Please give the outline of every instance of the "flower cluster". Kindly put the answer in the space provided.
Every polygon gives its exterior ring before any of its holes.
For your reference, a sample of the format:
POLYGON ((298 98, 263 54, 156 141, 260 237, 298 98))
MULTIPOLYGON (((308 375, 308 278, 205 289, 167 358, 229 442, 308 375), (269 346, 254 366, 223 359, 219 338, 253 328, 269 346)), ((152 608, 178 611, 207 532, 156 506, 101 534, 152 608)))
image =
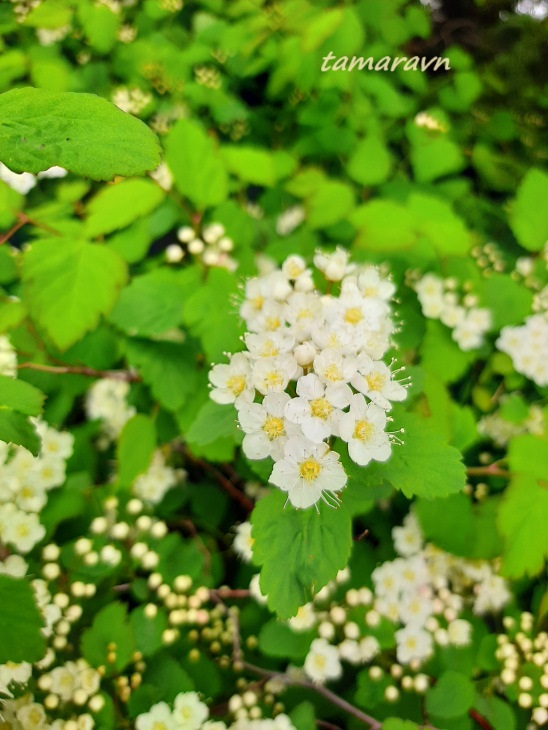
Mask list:
POLYGON ((104 378, 95 382, 87 391, 85 407, 88 420, 101 420, 107 446, 109 441, 116 438, 120 433, 126 422, 135 415, 136 411, 134 407, 127 404, 126 399, 130 389, 129 382, 108 378, 104 378))
POLYGON ((150 504, 157 504, 162 500, 168 490, 184 479, 187 474, 182 470, 176 470, 166 465, 163 453, 158 449, 154 455, 151 464, 146 472, 137 477, 133 484, 132 489, 135 496, 150 504))
POLYGON ((0 477, 0 541, 14 547, 19 553, 27 553, 45 536, 45 529, 40 523, 38 514, 47 502, 47 495, 50 490, 61 485, 65 479, 66 461, 72 453, 74 437, 69 433, 59 432, 40 421, 36 421, 36 429, 42 440, 41 452, 36 458, 23 447, 15 447, 11 449, 0 441, 0 466, 2 467, 0 477))
POLYGON ((495 445, 501 448, 507 446, 512 438, 527 433, 535 435, 542 436, 546 431, 547 426, 543 410, 539 405, 530 405, 524 418, 517 421, 508 419, 505 415, 503 408, 480 419, 478 426, 478 432, 483 435, 491 439, 495 445))
POLYGON ((439 319, 443 324, 452 329, 452 338, 463 351, 477 349, 483 344, 485 335, 492 325, 491 312, 487 309, 477 307, 477 298, 469 293, 462 298, 456 291, 456 282, 452 279, 443 279, 432 273, 427 273, 414 285, 424 316, 431 319, 439 319))
POLYGON ((299 205, 288 208, 279 215, 276 221, 276 233, 280 236, 286 236, 292 233, 305 219, 305 211, 303 207, 299 205))
POLYGON ((113 92, 112 97, 112 102, 124 112, 137 116, 147 107, 152 103, 152 96, 149 92, 145 92, 137 87, 130 88, 124 87, 120 87, 113 92))
MULTIPOLYGON (((199 236, 191 226, 184 226, 178 229, 177 238, 190 254, 197 257, 206 267, 220 267, 232 272, 236 270, 238 264, 229 254, 234 248, 233 240, 227 236, 224 227, 219 223, 212 223, 203 228, 199 236)), ((177 244, 172 244, 166 248, 166 259, 171 263, 177 263, 182 260, 186 253, 184 248, 177 244)))
POLYGON ((533 614, 524 611, 519 617, 505 616, 503 622, 506 632, 498 635, 496 657, 501 665, 499 688, 512 699, 517 695, 518 706, 531 712, 531 720, 537 726, 544 726, 548 724, 548 635, 547 631, 535 632, 533 614))
POLYGON ((312 272, 300 256, 291 256, 283 263, 282 268, 248 281, 240 311, 248 330, 244 338, 246 350, 230 356, 229 364, 216 364, 210 372, 211 398, 220 404, 234 404, 244 436, 242 448, 249 460, 272 458, 275 462, 269 481, 288 494, 289 501, 297 508, 309 507, 328 495, 336 502, 347 480, 338 452, 330 447, 334 436, 346 442, 351 460, 362 466, 373 460, 384 461, 390 457, 392 437, 386 430, 391 403, 406 398, 406 387, 395 379, 396 372, 382 359, 389 348, 393 326, 390 303, 396 287, 373 266, 356 267, 348 263, 348 252, 339 247, 334 254, 317 253, 313 262, 329 283, 340 282, 339 295, 321 293, 315 288, 312 272))
POLYGON ((498 349, 507 354, 511 357, 515 370, 535 382, 540 387, 548 386, 548 313, 543 313, 530 316, 521 327, 504 327, 496 343, 498 349))

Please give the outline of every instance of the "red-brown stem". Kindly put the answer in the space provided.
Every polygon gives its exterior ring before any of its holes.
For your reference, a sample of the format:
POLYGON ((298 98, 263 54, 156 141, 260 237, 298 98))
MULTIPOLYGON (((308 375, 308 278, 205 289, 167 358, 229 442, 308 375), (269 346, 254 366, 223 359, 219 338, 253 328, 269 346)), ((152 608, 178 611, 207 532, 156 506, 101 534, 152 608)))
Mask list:
POLYGON ((37 363, 25 362, 18 365, 18 369, 28 369, 60 375, 71 374, 83 375, 88 377, 107 378, 129 382, 141 382, 141 377, 137 372, 129 370, 99 370, 85 366, 55 366, 37 363))

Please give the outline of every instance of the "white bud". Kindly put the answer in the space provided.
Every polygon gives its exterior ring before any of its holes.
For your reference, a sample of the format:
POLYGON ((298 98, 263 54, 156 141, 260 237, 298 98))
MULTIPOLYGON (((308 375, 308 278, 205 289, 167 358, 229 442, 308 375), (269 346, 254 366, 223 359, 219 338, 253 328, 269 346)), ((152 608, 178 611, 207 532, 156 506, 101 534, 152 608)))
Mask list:
POLYGON ((317 353, 317 350, 311 342, 305 342, 295 347, 294 351, 294 355, 297 362, 301 367, 306 367, 312 363, 317 353))
POLYGON ((204 242, 200 239, 196 238, 188 243, 188 249, 191 254, 196 255, 202 254, 205 248, 204 242))
POLYGON ((179 245, 174 243, 167 246, 164 253, 166 261, 169 263, 177 263, 181 261, 184 257, 184 252, 183 248, 179 245))
POLYGON ((193 240, 195 236, 195 232, 191 227, 187 226, 183 226, 178 229, 177 234, 177 238, 183 243, 188 243, 193 240))

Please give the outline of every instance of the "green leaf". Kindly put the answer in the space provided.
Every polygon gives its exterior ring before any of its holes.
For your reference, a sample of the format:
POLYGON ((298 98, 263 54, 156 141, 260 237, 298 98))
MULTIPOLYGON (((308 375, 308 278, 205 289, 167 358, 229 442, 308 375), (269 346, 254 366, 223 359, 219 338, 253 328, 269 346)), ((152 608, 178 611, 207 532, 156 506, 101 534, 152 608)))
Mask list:
POLYGON ((162 635, 167 626, 167 618, 165 612, 160 609, 153 618, 146 616, 146 606, 139 606, 132 611, 129 617, 129 621, 135 638, 136 649, 144 654, 144 656, 150 656, 163 647, 162 635))
POLYGON ((397 718, 389 718, 384 720, 382 726, 382 730, 419 730, 419 726, 415 723, 411 721, 402 720, 397 718))
POLYGON ((126 423, 121 433, 117 447, 118 471, 118 481, 121 486, 130 486, 136 477, 146 471, 150 465, 156 446, 156 431, 154 423, 150 418, 142 414, 137 414, 126 423))
POLYGON ((139 218, 148 214, 160 204, 164 197, 164 191, 152 181, 138 178, 122 181, 103 188, 91 201, 87 207, 88 215, 86 222, 86 232, 88 236, 93 237, 111 232, 127 226, 139 218))
POLYGON ((196 353, 195 347, 186 343, 181 344, 161 341, 157 342, 138 339, 132 339, 126 343, 126 350, 129 363, 138 370, 144 381, 150 388, 153 395, 164 408, 173 411, 179 410, 185 403, 189 395, 195 392, 197 386, 196 353))
POLYGON ((179 282, 176 272, 166 269, 156 269, 148 273, 134 277, 129 285, 123 289, 109 318, 112 323, 131 336, 143 337, 158 335, 169 330, 176 328, 181 324, 183 317, 183 290, 179 282))
POLYGON ((548 513, 548 485, 545 481, 542 486, 533 476, 524 474, 515 476, 506 491, 499 509, 498 526, 505 540, 505 550, 503 556, 503 574, 509 577, 516 578, 526 574, 533 576, 539 573, 544 567, 544 562, 548 557, 548 532, 546 528, 548 513))
MULTIPOLYGON (((22 207, 24 200, 24 196, 11 188, 2 180, 0 180, 0 228, 7 229, 16 221, 16 214, 22 207)), ((1 280, 4 277, 0 274, 1 280)))
POLYGON ((32 453, 34 456, 38 456, 41 447, 41 443, 34 427, 24 415, 8 408, 0 408, 0 440, 7 443, 11 443, 22 446, 32 453))
POLYGON ((157 688, 160 692, 160 699, 167 702, 172 702, 179 693, 191 691, 195 689, 193 680, 175 659, 165 652, 158 654, 148 661, 143 677, 144 682, 157 688))
POLYGON ((357 207, 350 216, 351 223, 358 228, 358 234, 355 244, 356 248, 368 251, 387 251, 408 249, 414 245, 417 237, 414 228, 415 222, 413 217, 405 207, 393 201, 378 199, 357 207))
POLYGON ((219 204, 226 198, 228 190, 228 180, 226 170, 220 154, 213 140, 196 121, 181 119, 174 125, 166 139, 166 160, 175 178, 175 184, 179 192, 186 197, 200 209, 219 204))
POLYGON ((446 670, 439 678, 438 682, 426 692, 426 707, 428 714, 434 715, 438 717, 450 719, 467 713, 474 703, 475 695, 475 687, 468 677, 452 670, 446 670))
POLYGON ((135 649, 135 644, 133 632, 128 622, 126 608, 122 603, 111 603, 100 610, 95 616, 91 627, 82 633, 81 644, 82 656, 94 667, 107 666, 107 673, 119 673, 130 663, 132 655, 135 649), (115 653, 115 660, 107 663, 107 657, 111 651, 115 653))
POLYGON ((92 244, 83 240, 58 237, 34 242, 23 257, 22 277, 25 287, 26 299, 31 316, 46 332, 56 346, 63 351, 76 342, 87 332, 96 327, 102 314, 106 314, 110 311, 127 276, 126 264, 115 252, 97 244, 92 244))
POLYGON ((474 352, 469 351, 465 352, 460 349, 457 344, 451 337, 450 330, 437 320, 426 320, 426 333, 423 339, 420 350, 422 363, 427 370, 436 374, 443 382, 452 383, 458 380, 463 376, 474 361, 474 352))
POLYGON ((42 408, 45 397, 37 388, 23 381, 0 375, 0 408, 7 407, 29 416, 37 416, 42 412, 42 408))
POLYGON ((465 469, 460 452, 445 441, 434 424, 429 420, 410 413, 397 418, 396 424, 406 429, 402 437, 404 442, 402 446, 393 445, 391 458, 385 463, 371 463, 367 468, 370 473, 369 479, 386 480, 409 497, 415 495, 429 498, 442 497, 462 490, 466 483, 465 469))
POLYGON ((36 173, 56 165, 63 167, 76 174, 99 180, 111 180, 115 175, 134 176, 156 168, 160 161, 160 148, 155 134, 144 124, 98 96, 71 92, 56 92, 28 87, 9 91, 0 96, 0 158, 12 171, 36 173))
POLYGON ((208 401, 203 405, 198 414, 196 419, 189 428, 186 434, 186 438, 189 443, 194 443, 198 445, 205 445, 226 437, 234 438, 238 435, 237 422, 237 414, 231 405, 221 405, 212 401, 208 401))
POLYGON ((102 54, 108 53, 113 47, 117 39, 117 35, 120 24, 120 14, 103 5, 98 5, 86 3, 80 3, 78 10, 79 19, 82 25, 83 30, 88 43, 93 49, 102 54))
POLYGON ((538 169, 531 169, 522 180, 511 212, 509 222, 513 232, 521 246, 531 251, 538 251, 544 246, 548 236, 548 208, 545 203, 548 198, 548 174, 538 169))
POLYGON ((0 645, 0 664, 11 662, 18 663, 39 661, 44 656, 46 649, 46 641, 40 630, 44 624, 44 620, 38 608, 30 583, 25 579, 17 579, 8 575, 0 575, 0 634, 2 638, 0 645))
POLYGON ((341 509, 336 510, 322 504, 318 514, 315 509, 303 510, 284 509, 286 495, 276 490, 256 504, 251 518, 254 539, 253 562, 261 567, 261 591, 268 596, 268 606, 282 618, 288 618, 296 614, 298 608, 306 603, 348 563, 352 545, 350 514, 341 509))
POLYGON ((347 170, 348 174, 353 180, 366 186, 377 185, 385 181, 389 176, 392 166, 392 158, 382 138, 377 135, 370 135, 361 141, 356 147, 347 165, 347 170))
POLYGON ((427 138, 413 144, 411 151, 411 160, 415 177, 418 182, 430 182, 444 176, 461 170, 465 165, 464 159, 458 146, 450 140, 442 137, 433 139, 427 138))
POLYGON ((473 707, 479 712, 479 714, 488 721, 495 730, 516 730, 516 718, 513 708, 506 702, 495 696, 484 696, 478 693, 473 707))
POLYGON ((226 163, 228 170, 237 176, 243 181, 267 187, 272 187, 276 180, 276 172, 274 159, 273 155, 265 150, 258 147, 240 146, 224 146, 222 149, 222 156, 226 163))
POLYGON ((305 205, 307 222, 312 229, 323 228, 334 224, 346 217, 350 212, 354 203, 354 195, 352 189, 348 184, 337 181, 327 180, 322 182, 306 200, 305 205))
POLYGON ((294 708, 289 714, 292 723, 296 730, 315 730, 317 726, 316 723, 315 710, 314 705, 310 702, 302 702, 294 708))
POLYGON ((316 631, 296 631, 286 624, 282 623, 275 619, 272 619, 263 625, 259 634, 259 647, 262 653, 267 656, 288 659, 298 662, 302 662, 308 653, 312 641, 316 636, 316 631))
POLYGON ((492 274, 487 278, 483 278, 480 283, 477 292, 483 305, 489 308, 492 313, 492 329, 499 330, 505 326, 522 324, 524 320, 531 312, 534 293, 523 284, 517 282, 508 275, 498 274, 492 274))
POLYGON ((410 196, 408 203, 409 209, 416 219, 417 231, 426 237, 438 252, 442 255, 459 255, 466 254, 472 246, 472 238, 463 221, 453 211, 450 204, 433 196, 415 193, 410 196))

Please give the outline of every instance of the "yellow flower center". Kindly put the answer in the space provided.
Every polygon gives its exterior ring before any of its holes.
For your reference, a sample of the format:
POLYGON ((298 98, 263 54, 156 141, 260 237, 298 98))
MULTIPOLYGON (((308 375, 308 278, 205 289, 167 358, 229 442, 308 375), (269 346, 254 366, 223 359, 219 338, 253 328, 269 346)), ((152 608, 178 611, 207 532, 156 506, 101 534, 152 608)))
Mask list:
POLYGON ((300 310, 299 311, 297 317, 298 320, 307 319, 305 318, 310 318, 313 316, 313 312, 308 308, 304 308, 300 310))
POLYGON ((317 418, 324 419, 324 420, 329 416, 333 409, 333 408, 325 398, 319 398, 310 402, 310 406, 312 415, 317 418))
POLYGON ((321 471, 321 465, 314 459, 312 458, 307 460, 300 465, 300 474, 302 478, 309 482, 315 480, 319 475, 321 471))
POLYGON ((323 655, 316 654, 314 657, 314 664, 317 669, 322 670, 326 667, 327 661, 326 657, 323 655))
POLYGON ((271 331, 272 331, 276 330, 280 328, 280 322, 278 317, 272 316, 274 317, 267 317, 266 320, 265 324, 266 326, 266 330, 271 331))
POLYGON ((266 420, 263 426, 263 429, 270 440, 274 440, 284 435, 285 432, 283 419, 273 416, 269 416, 266 420))
POLYGON ((344 317, 345 322, 350 323, 348 324, 354 325, 358 324, 363 318, 363 314, 361 308, 357 307, 351 307, 346 309, 344 317))
POLYGON ((365 443, 371 436, 374 431, 374 427, 372 423, 366 420, 363 420, 356 423, 353 435, 354 438, 359 440, 365 443))
POLYGON ((257 296, 251 300, 251 303, 254 309, 258 310, 262 309, 264 303, 264 299, 261 295, 257 296))
POLYGON ((369 287, 366 287, 363 291, 363 295, 367 297, 373 297, 377 296, 377 288, 373 286, 369 287))
POLYGON ((28 536, 30 532, 29 526, 25 524, 21 524, 16 527, 16 531, 18 536, 22 538, 28 536))
POLYGON ((236 396, 240 395, 245 388, 246 380, 244 376, 240 375, 232 375, 227 380, 227 386, 230 391, 236 396))
POLYGON ((416 638, 411 636, 412 637, 407 637, 406 641, 405 642, 407 648, 413 650, 417 649, 417 642, 416 638))
POLYGON ((375 391, 380 391, 384 386, 386 381, 386 377, 383 373, 375 372, 366 376, 366 381, 370 390, 375 391))
POLYGON ((152 730, 166 730, 166 726, 164 722, 159 721, 155 721, 152 727, 152 730))
POLYGON ((264 344, 261 353, 262 357, 273 357, 278 356, 279 350, 275 343, 271 340, 267 340, 264 344))
POLYGON ((277 387, 283 385, 283 379, 281 375, 278 371, 271 371, 265 375, 264 379, 267 386, 272 387, 277 387))
POLYGON ((340 381, 342 378, 341 370, 337 365, 331 364, 324 370, 323 374, 326 379, 332 381, 340 381))

